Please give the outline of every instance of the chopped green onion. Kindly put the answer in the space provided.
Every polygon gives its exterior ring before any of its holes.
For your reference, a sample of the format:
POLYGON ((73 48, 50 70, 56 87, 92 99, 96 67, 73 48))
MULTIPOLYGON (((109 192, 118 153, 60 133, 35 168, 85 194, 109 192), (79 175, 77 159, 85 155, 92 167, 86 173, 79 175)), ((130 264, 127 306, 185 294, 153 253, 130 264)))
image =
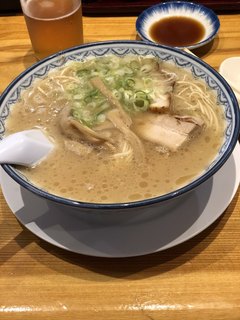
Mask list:
POLYGON ((115 90, 112 92, 114 97, 118 100, 119 100, 123 97, 122 96, 121 92, 120 92, 116 90, 115 90))
POLYGON ((156 62, 156 57, 146 57, 142 58, 132 55, 127 55, 123 57, 111 56, 111 59, 106 56, 95 59, 88 58, 84 61, 75 62, 71 64, 71 68, 78 82, 74 82, 66 83, 65 86, 67 93, 66 97, 72 106, 72 114, 75 119, 91 127, 106 120, 106 112, 112 108, 107 98, 97 89, 92 85, 90 81, 92 77, 100 77, 105 84, 119 102, 128 113, 143 112, 147 110, 156 93, 154 88, 158 87, 159 77, 156 71, 159 69, 159 62, 156 62))
POLYGON ((135 100, 133 104, 135 111, 139 112, 140 111, 142 112, 147 110, 149 106, 149 104, 150 104, 148 100, 142 100, 138 99, 136 100, 135 100))
POLYGON ((134 60, 130 62, 130 67, 133 69, 140 69, 140 63, 138 61, 134 60))
POLYGON ((130 79, 126 79, 125 84, 126 88, 133 88, 135 85, 135 81, 133 79, 129 78, 130 79))
POLYGON ((76 71, 77 76, 80 77, 84 77, 89 74, 90 74, 90 70, 88 69, 80 69, 76 71))

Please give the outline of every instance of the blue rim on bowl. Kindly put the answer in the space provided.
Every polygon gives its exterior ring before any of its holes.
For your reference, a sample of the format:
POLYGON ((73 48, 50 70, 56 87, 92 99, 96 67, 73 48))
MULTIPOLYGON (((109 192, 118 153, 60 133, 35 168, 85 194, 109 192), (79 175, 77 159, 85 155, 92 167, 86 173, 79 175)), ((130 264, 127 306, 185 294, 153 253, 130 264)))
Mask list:
MULTIPOLYGON (((185 48, 192 49, 202 46, 210 42, 216 35, 220 27, 220 22, 217 15, 210 9, 202 5, 184 1, 171 1, 155 5, 148 8, 141 13, 137 19, 136 24, 136 29, 138 34, 142 40, 155 43, 157 42, 151 38, 149 31, 152 24, 158 21, 163 18, 174 16, 183 16, 192 18, 197 20, 204 26, 205 30, 205 34, 202 40, 192 45, 184 46, 185 48)), ((183 48, 181 45, 177 48, 183 48)))
POLYGON ((87 44, 65 50, 40 61, 23 72, 9 85, 3 93, 0 99, 0 137, 4 137, 4 122, 8 116, 12 105, 16 103, 20 96, 22 91, 30 86, 34 80, 45 76, 50 71, 61 66, 70 61, 80 61, 87 57, 98 57, 110 54, 121 56, 128 54, 153 55, 164 61, 168 61, 191 72, 195 76, 201 78, 209 87, 215 91, 219 102, 223 108, 227 124, 226 126, 224 142, 217 156, 203 174, 187 185, 179 189, 157 197, 133 202, 108 204, 82 202, 64 198, 50 193, 35 186, 11 165, 2 165, 3 169, 19 184, 30 191, 40 196, 57 203, 87 209, 110 210, 114 209, 137 208, 152 205, 175 198, 192 190, 211 177, 214 173, 218 171, 230 156, 238 140, 240 128, 240 117, 238 105, 236 98, 231 88, 220 74, 200 59, 177 49, 139 41, 129 41, 110 41, 87 44))

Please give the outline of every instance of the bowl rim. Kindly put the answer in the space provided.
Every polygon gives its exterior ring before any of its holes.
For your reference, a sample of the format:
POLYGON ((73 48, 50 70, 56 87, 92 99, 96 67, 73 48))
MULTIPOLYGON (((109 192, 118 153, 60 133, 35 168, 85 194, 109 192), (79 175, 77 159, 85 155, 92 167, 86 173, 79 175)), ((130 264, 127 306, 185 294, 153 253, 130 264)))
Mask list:
POLYGON ((194 44, 186 46, 173 46, 174 49, 175 48, 179 48, 179 49, 183 48, 194 49, 203 46, 208 43, 212 41, 214 39, 218 32, 220 27, 220 21, 217 14, 211 9, 201 4, 188 1, 174 0, 175 1, 164 2, 156 4, 147 8, 143 11, 140 14, 137 19, 135 24, 136 30, 140 38, 145 41, 157 44, 163 46, 168 46, 166 45, 158 43, 155 41, 150 39, 149 37, 145 36, 145 32, 143 31, 142 22, 144 20, 145 16, 150 15, 152 10, 156 9, 178 5, 186 6, 194 8, 203 10, 209 16, 211 20, 215 22, 216 24, 214 27, 214 29, 205 40, 200 41, 194 44))
POLYGON ((56 53, 37 62, 18 75, 7 87, 3 92, 0 98, 0 109, 2 103, 7 95, 15 85, 17 85, 18 81, 31 71, 43 64, 49 63, 56 58, 63 56, 85 48, 97 48, 99 46, 107 46, 124 44, 138 46, 146 46, 153 49, 161 49, 174 52, 184 56, 191 60, 196 62, 211 72, 223 85, 232 101, 235 125, 235 129, 233 133, 229 144, 223 155, 221 157, 208 171, 202 174, 187 185, 166 194, 146 199, 136 201, 120 203, 98 203, 84 202, 55 195, 37 187, 22 178, 20 174, 17 173, 12 165, 6 164, 1 164, 2 168, 7 172, 7 174, 23 187, 37 195, 60 204, 87 209, 101 209, 105 210, 133 208, 144 207, 152 205, 178 197, 186 193, 191 191, 211 177, 220 169, 230 156, 237 142, 240 131, 240 112, 237 100, 231 88, 222 76, 208 64, 197 57, 176 48, 161 46, 154 43, 148 43, 140 41, 130 40, 112 40, 110 41, 93 42, 73 47, 56 53))

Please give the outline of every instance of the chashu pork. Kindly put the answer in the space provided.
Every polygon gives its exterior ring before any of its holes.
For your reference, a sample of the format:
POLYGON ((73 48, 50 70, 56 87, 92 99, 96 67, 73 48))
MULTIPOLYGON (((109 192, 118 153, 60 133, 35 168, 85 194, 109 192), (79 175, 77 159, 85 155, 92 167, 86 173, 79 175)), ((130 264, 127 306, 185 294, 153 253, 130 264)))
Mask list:
POLYGON ((133 128, 137 135, 143 139, 152 143, 166 147, 171 151, 175 151, 183 145, 195 131, 202 127, 195 122, 197 121, 191 121, 190 117, 186 120, 167 114, 160 114, 146 113, 143 115, 139 115, 134 119, 133 128))

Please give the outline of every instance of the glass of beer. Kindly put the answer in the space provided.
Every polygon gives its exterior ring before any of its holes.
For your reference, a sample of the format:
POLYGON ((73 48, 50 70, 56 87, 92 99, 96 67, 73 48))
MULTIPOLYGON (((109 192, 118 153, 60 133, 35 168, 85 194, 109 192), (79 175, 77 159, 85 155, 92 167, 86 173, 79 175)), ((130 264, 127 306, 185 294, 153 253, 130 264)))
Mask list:
POLYGON ((81 4, 81 0, 21 0, 21 4, 29 34, 33 49, 38 60, 41 59, 49 55, 70 47, 78 45, 83 43, 82 7, 81 4))

